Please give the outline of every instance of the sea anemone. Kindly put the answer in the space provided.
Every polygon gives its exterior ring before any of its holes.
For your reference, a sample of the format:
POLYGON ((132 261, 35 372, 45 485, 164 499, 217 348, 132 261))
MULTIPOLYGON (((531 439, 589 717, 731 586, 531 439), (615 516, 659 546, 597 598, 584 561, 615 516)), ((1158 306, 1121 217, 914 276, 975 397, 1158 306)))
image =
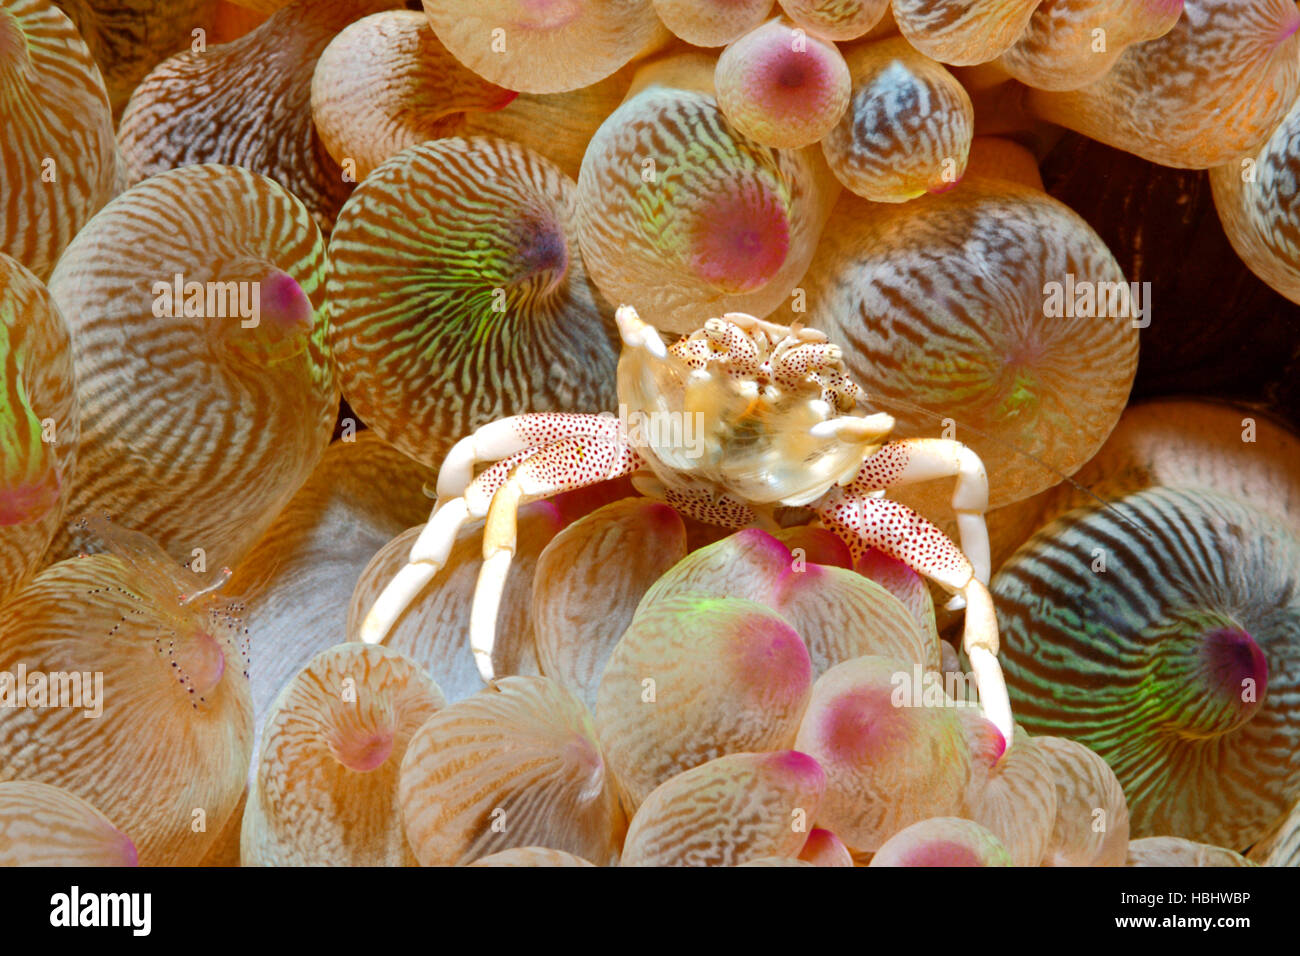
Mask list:
POLYGON ((22 586, 37 567, 56 531, 70 492, 78 445, 79 417, 68 327, 46 287, 18 262, 0 252, 0 451, 0 600, 22 586))
POLYGON ((773 6, 774 0, 652 0, 656 14, 674 35, 696 46, 713 47, 726 45, 763 23, 773 6))
POLYGON ((105 541, 111 553, 72 558, 49 567, 0 607, 0 683, 9 699, 23 687, 26 706, 0 707, 0 779, 52 784, 90 802, 135 843, 141 865, 196 865, 208 852, 242 798, 253 736, 252 711, 247 678, 247 650, 238 608, 220 600, 204 579, 178 565, 148 538, 95 517, 84 521, 86 530, 105 541))
POLYGON ((851 87, 850 69, 833 42, 807 35, 778 18, 748 32, 727 47, 718 60, 715 80, 717 103, 728 120, 740 133, 757 143, 776 148, 793 149, 815 144, 836 126, 848 106, 851 87))
POLYGON ((1293 302, 1300 303, 1300 189, 1296 188, 1300 171, 1300 103, 1299 99, 1262 147, 1211 170, 1210 177, 1216 207, 1225 232, 1238 254, 1254 273, 1270 286, 1293 302))
MULTIPOLYGON (((345 639, 351 592, 377 550, 408 527, 424 519, 428 503, 421 490, 434 479, 432 473, 384 443, 369 430, 330 445, 320 463, 235 570, 228 589, 239 595, 249 608, 251 683, 255 722, 260 734, 270 708, 282 688, 316 655, 345 639)), ((257 769, 257 741, 251 773, 257 769)))
POLYGON ((820 157, 807 151, 777 150, 754 143, 734 129, 710 94, 653 83, 633 95, 604 122, 590 142, 578 181, 578 235, 583 257, 594 282, 611 301, 637 302, 661 329, 683 332, 697 328, 709 317, 736 310, 763 317, 787 299, 808 265, 834 195, 829 173, 819 169, 820 157))
POLYGON ((445 707, 425 722, 410 742, 402 766, 399 792, 407 836, 419 862, 425 866, 463 864, 516 847, 539 847, 564 851, 601 865, 609 865, 618 855, 626 824, 613 779, 608 770, 589 715, 582 703, 553 681, 542 677, 505 677, 479 693, 445 707))
POLYGON ((891 835, 915 822, 937 816, 957 815, 962 809, 972 773, 972 754, 956 709, 945 699, 936 706, 922 706, 920 699, 904 703, 900 693, 913 678, 914 666, 903 660, 866 655, 835 666, 817 679, 794 746, 816 760, 826 772, 826 792, 816 818, 819 824, 832 830, 855 852, 878 850, 891 835))
POLYGON ((445 702, 439 689, 415 662, 383 646, 346 643, 321 652, 280 692, 262 731, 261 756, 243 820, 240 857, 243 865, 308 866, 330 865, 391 866, 416 864, 407 842, 398 801, 399 770, 413 735, 445 702))
POLYGON ((317 60, 337 33, 356 19, 394 6, 392 0, 295 0, 247 35, 229 43, 181 53, 160 63, 135 89, 119 123, 118 135, 131 183, 177 167, 205 163, 241 166, 276 180, 305 204, 320 229, 327 233, 356 176, 345 176, 323 147, 311 118, 311 84, 317 60))
POLYGON ((322 144, 341 168, 351 160, 350 173, 358 182, 391 156, 419 143, 452 134, 461 112, 500 109, 517 95, 482 79, 463 66, 440 45, 422 12, 392 10, 370 15, 346 27, 330 42, 316 63, 311 86, 311 113, 322 144))
POLYGON ((874 854, 868 865, 872 867, 977 867, 1014 865, 1010 853, 993 833, 973 821, 954 817, 936 817, 914 823, 891 836, 874 854))
POLYGON ((1038 116, 1165 166, 1201 169, 1232 162, 1267 139, 1290 109, 1300 88, 1300 12, 1292 0, 1186 0, 1184 14, 1171 31, 1157 39, 1131 46, 1099 81, 1076 91, 1030 91, 1027 102, 1038 116))
POLYGON ((614 72, 655 41, 661 25, 650 0, 550 0, 542 4, 521 0, 425 0, 423 6, 433 30, 445 47, 473 72, 507 89, 536 93, 562 92, 590 85, 614 72))
POLYGON ((852 97, 847 111, 822 142, 823 153, 836 177, 851 192, 876 202, 901 203, 929 192, 944 192, 963 178, 974 132, 974 109, 965 88, 941 65, 915 52, 904 39, 884 39, 855 48, 849 55, 848 67, 852 77, 852 97))
MULTIPOLYGON (((1079 216, 1049 196, 1009 182, 980 179, 946 193, 898 205, 871 203, 847 194, 836 207, 803 285, 808 312, 785 312, 786 321, 805 320, 843 348, 845 363, 869 399, 898 419, 895 437, 942 434, 963 441, 978 453, 987 467, 992 509, 1049 488, 1085 462, 1100 447, 1122 412, 1136 371, 1140 318, 1123 274, 1106 246, 1079 216)), ((939 519, 949 515, 950 482, 947 487, 922 486, 898 491, 897 499, 939 519)))
MULTIPOLYGON (((105 511, 126 526, 144 530, 180 562, 198 559, 214 568, 238 562, 314 468, 329 441, 339 398, 322 315, 325 244, 303 205, 276 183, 236 166, 191 166, 153 177, 110 203, 76 236, 49 282, 51 293, 70 326, 81 418, 78 470, 68 512, 105 511)), ((67 557, 83 546, 74 532, 56 537, 55 553, 67 557)))
POLYGON ((415 459, 435 468, 456 441, 486 422, 521 412, 612 410, 617 401, 613 383, 617 354, 611 311, 588 284, 574 241, 574 186, 554 165, 522 147, 503 140, 450 138, 426 143, 397 154, 368 177, 344 207, 330 242, 328 304, 332 341, 345 396, 358 414, 388 442, 415 459))
POLYGON ((825 773, 809 755, 788 750, 762 754, 742 753, 720 757, 666 780, 644 800, 630 823, 620 862, 621 866, 735 866, 773 856, 796 858, 806 841, 811 820, 816 819, 827 782, 825 773))
POLYGON ((1079 89, 1099 80, 1110 70, 1123 52, 1131 46, 1164 36, 1172 30, 1182 15, 1184 0, 1044 0, 1034 11, 1024 35, 997 61, 1003 69, 1029 86, 1043 90, 1066 90, 1079 89))
POLYGON ((1300 788, 1300 771, 1291 758, 1299 732, 1294 710, 1300 646, 1300 539, 1273 516, 1241 500, 1208 489, 1156 487, 1122 496, 1109 508, 1079 508, 1042 529, 1009 560, 992 582, 1002 633, 1002 658, 1016 719, 1034 733, 1069 736, 1108 761, 1124 788, 1135 837, 1166 835, 1244 849, 1290 806, 1300 788))
POLYGON ((60 866, 99 867, 132 866, 137 863, 136 850, 130 839, 89 803, 60 787, 29 781, 0 782, 0 866, 60 866))
POLYGON ((936 61, 956 65, 973 65, 993 60, 1013 45, 1025 31, 1032 15, 1042 0, 892 0, 892 11, 901 33, 917 50, 936 61))
POLYGON ((879 25, 889 20, 890 0, 780 0, 781 9, 794 22, 805 29, 829 40, 844 41, 856 39, 867 34, 879 25))
POLYGON ((13 0, 0 9, 0 102, 5 120, 5 133, 0 142, 0 195, 6 198, 0 221, 0 252, 15 258, 42 280, 47 279, 60 254, 85 223, 120 190, 122 161, 114 138, 113 121, 103 78, 73 23, 48 0, 13 0))
POLYGON ((717 598, 688 594, 670 595, 639 611, 613 651, 600 682, 596 714, 602 744, 632 807, 639 805, 654 788, 674 776, 721 754, 783 750, 792 745, 811 691, 813 675, 807 649, 801 637, 780 615, 754 602, 732 598, 717 598))

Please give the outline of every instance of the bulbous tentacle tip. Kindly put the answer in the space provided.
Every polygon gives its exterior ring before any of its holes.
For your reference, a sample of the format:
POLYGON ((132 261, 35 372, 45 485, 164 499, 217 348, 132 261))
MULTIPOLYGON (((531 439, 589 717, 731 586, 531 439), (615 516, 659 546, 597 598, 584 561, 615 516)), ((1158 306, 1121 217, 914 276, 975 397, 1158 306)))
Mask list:
POLYGON ((329 741, 329 748, 333 756, 348 769, 361 773, 371 772, 384 764, 391 755, 394 747, 394 736, 392 731, 374 731, 345 734, 329 741))
POLYGON ((293 277, 278 269, 272 269, 260 283, 260 319, 266 321, 272 328, 290 335, 307 333, 314 327, 314 311, 310 300, 304 290, 293 277))
POLYGON ((7 10, 0 9, 0 71, 21 66, 30 61, 27 41, 21 26, 15 16, 7 10))
POLYGON ((58 473, 51 460, 35 477, 25 476, 15 481, 6 481, 4 475, 0 473, 0 527, 28 524, 44 517, 59 503, 62 486, 58 473))
POLYGON ((1252 635, 1236 625, 1226 624, 1222 626, 1211 626, 1196 638, 1192 648, 1196 658, 1196 683, 1200 684, 1202 699, 1192 706, 1180 709, 1182 733, 1193 738, 1215 736, 1230 732, 1250 720, 1259 709, 1266 696, 1269 672, 1267 658, 1252 635))

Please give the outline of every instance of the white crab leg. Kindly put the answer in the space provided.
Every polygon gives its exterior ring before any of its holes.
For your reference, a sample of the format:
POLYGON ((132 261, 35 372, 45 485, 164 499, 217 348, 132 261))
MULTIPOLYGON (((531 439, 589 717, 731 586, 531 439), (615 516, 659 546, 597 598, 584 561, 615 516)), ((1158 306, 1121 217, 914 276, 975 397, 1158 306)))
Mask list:
POLYGON ((620 441, 622 423, 611 414, 593 415, 566 413, 527 413, 497 420, 484 425, 455 444, 444 460, 437 479, 437 493, 440 500, 462 495, 473 479, 476 465, 487 462, 494 462, 525 451, 540 449, 554 442, 573 437, 586 437, 620 441))
POLYGON ((445 564, 460 529, 469 518, 483 516, 487 511, 473 516, 464 497, 456 497, 438 505, 413 546, 408 561, 387 585, 373 604, 361 627, 361 641, 373 644, 381 643, 387 636, 393 625, 420 592, 437 574, 445 564))
POLYGON ((490 682, 495 676, 492 658, 496 637, 496 624, 501 598, 517 542, 517 512, 522 503, 629 474, 642 465, 642 460, 628 445, 590 438, 570 438, 550 445, 529 455, 516 465, 492 496, 484 532, 483 559, 471 609, 470 633, 472 653, 484 682, 490 682))
POLYGON ((849 545, 855 559, 868 547, 875 547, 964 598, 967 607, 963 631, 963 646, 971 662, 985 715, 1002 734, 1009 750, 1012 743, 1013 723, 1005 682, 996 656, 999 648, 998 627, 991 596, 965 554, 935 525, 897 501, 833 489, 817 510, 824 525, 838 533, 849 545))
MULTIPOLYGON (((865 461, 848 489, 851 494, 955 476, 956 481, 952 499, 962 550, 970 561, 979 580, 987 586, 991 575, 991 553, 985 517, 989 494, 986 470, 979 456, 967 446, 954 440, 919 438, 890 442, 865 461)), ((960 593, 947 604, 949 610, 960 610, 966 603, 960 593)))
POLYGON ((504 484, 514 466, 528 457, 537 446, 575 435, 624 447, 618 420, 608 415, 584 415, 564 413, 537 413, 510 417, 484 426, 455 446, 438 479, 439 502, 411 550, 408 562, 385 588, 368 613, 361 627, 361 639, 367 643, 381 643, 404 611, 445 565, 460 528, 469 520, 487 516, 493 494, 504 484), (502 459, 474 479, 472 474, 475 463, 494 454, 502 459))

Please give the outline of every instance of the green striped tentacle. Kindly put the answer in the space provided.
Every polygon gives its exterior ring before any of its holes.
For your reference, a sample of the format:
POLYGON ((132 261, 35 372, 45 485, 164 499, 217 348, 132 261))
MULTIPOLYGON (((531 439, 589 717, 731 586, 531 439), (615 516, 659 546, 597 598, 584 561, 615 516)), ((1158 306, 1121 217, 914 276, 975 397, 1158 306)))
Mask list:
POLYGON ((615 408, 616 339, 610 309, 588 282, 573 235, 574 185, 559 169, 530 150, 504 140, 451 138, 426 143, 398 154, 376 170, 345 205, 331 239, 328 301, 334 348, 348 402, 382 437, 415 459, 435 468, 454 442, 486 422, 521 412, 569 411, 595 413, 615 408))
POLYGON ((1300 766, 1293 760, 1300 734, 1300 541, 1294 532, 1245 502, 1209 490, 1153 488, 1122 497, 1113 508, 1075 510, 1041 530, 1010 559, 992 582, 1002 631, 1002 659, 1016 717, 1030 733, 1069 737, 1093 749, 1111 765, 1125 789, 1136 836, 1169 835, 1240 849, 1248 847, 1300 794, 1300 766))
POLYGON ((0 600, 19 587, 34 570, 47 547, 62 514, 75 463, 78 418, 68 330, 48 291, 33 274, 12 258, 0 253, 0 600))

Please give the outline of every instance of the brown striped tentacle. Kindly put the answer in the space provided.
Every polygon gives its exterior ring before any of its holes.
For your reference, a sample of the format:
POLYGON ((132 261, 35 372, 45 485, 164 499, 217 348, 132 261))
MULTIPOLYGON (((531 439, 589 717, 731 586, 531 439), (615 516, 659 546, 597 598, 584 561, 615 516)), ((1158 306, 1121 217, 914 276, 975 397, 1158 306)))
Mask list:
POLYGON ((1271 287, 1294 302, 1300 303, 1300 191, 1295 187, 1300 180, 1300 102, 1300 98, 1263 146, 1246 152, 1211 171, 1210 178, 1216 207, 1224 230, 1238 254, 1251 270, 1271 287))
POLYGON ((0 7, 0 115, 5 120, 0 142, 0 251, 13 257, 45 281, 61 253, 86 221, 118 192, 122 161, 113 134, 113 121, 101 73, 71 21, 48 0, 13 0, 0 7))
POLYGON ((134 89, 153 67, 166 58, 189 48, 199 41, 208 42, 215 26, 220 3, 216 0, 170 0, 166 4, 151 0, 57 0, 57 4, 72 19, 103 73, 114 116, 119 116, 134 89))
POLYGON ((407 748, 418 728, 445 703, 439 688, 414 661, 387 647, 346 642, 317 653, 280 693, 262 731, 262 749, 241 830, 241 864, 245 866, 413 866, 417 862, 406 839, 398 797, 399 774, 407 748))
POLYGON ((327 151, 342 166, 351 160, 355 177, 359 182, 384 161, 407 147, 432 139, 453 135, 463 112, 496 110, 508 104, 517 94, 487 82, 456 61, 438 41, 422 12, 394 9, 371 15, 348 26, 333 39, 316 64, 311 87, 311 108, 316 128, 327 151))
POLYGON ((758 26, 766 19, 775 0, 652 0, 655 11, 663 23, 674 35, 696 46, 707 47, 723 46, 758 26))
POLYGON ((30 695, 24 707, 0 707, 0 781, 23 780, 60 786, 92 804, 135 844, 141 865, 196 865, 214 845, 239 804, 244 787, 253 733, 247 676, 247 643, 238 607, 212 594, 199 594, 182 603, 180 591, 203 579, 174 563, 145 537, 97 520, 88 523, 98 539, 108 542, 112 551, 65 560, 46 569, 0 607, 0 671, 7 676, 26 672, 29 695, 35 674, 44 676, 47 690, 41 705, 30 695))
MULTIPOLYGON (((1075 470, 1101 446, 1125 405, 1136 368, 1140 319, 1136 307, 1151 304, 1134 298, 1112 254, 1088 225, 1064 205, 1042 193, 1005 181, 972 180, 949 192, 899 205, 874 204, 846 195, 837 206, 813 264, 801 283, 807 294, 808 314, 782 312, 785 322, 803 318, 843 348, 846 365, 868 396, 897 419, 899 436, 947 434, 973 447, 987 465, 992 508, 1041 492, 1075 470)), ((899 488, 896 498, 940 519, 951 513, 938 488, 899 488)))
POLYGON ((527 0, 425 0, 423 8, 439 40, 466 66, 485 79, 506 88, 531 93, 565 92, 587 86, 613 73, 649 45, 664 31, 650 0, 567 0, 561 3, 536 4, 527 0))
POLYGON ((0 866, 82 866, 132 866, 137 864, 137 853, 132 841, 92 805, 63 788, 33 781, 0 782, 0 866))
POLYGON ((122 116, 118 134, 131 183, 174 168, 198 163, 215 163, 242 166, 276 180, 306 204, 321 229, 328 231, 355 178, 345 176, 320 143, 311 115, 311 81, 318 58, 339 31, 362 16, 399 5, 395 0, 296 0, 251 33, 230 43, 213 45, 201 53, 187 51, 165 60, 138 85, 122 116))
POLYGON ((890 9, 890 0, 780 0, 781 9, 798 25, 824 38, 837 41, 846 41, 856 39, 869 33, 886 19, 890 9))
POLYGON ((1002 659, 1016 716, 1031 732, 1072 738, 1106 759, 1125 788, 1135 836, 1173 835, 1238 849, 1248 848, 1293 803, 1300 788, 1300 771, 1293 757, 1300 735, 1300 539, 1277 518, 1241 500, 1206 489, 1151 488, 1122 496, 1109 509, 1083 508, 1067 514, 1036 534, 1007 563, 992 581, 1002 634, 1002 659))
MULTIPOLYGON (((179 561, 188 562, 199 547, 211 568, 236 564, 310 473, 330 439, 338 398, 323 315, 324 244, 304 205, 272 181, 237 167, 193 166, 154 177, 115 200, 74 240, 51 281, 51 291, 71 326, 82 422, 78 475, 69 511, 105 510, 124 526, 147 530, 179 561), (179 275, 183 296, 174 295, 179 275)), ((75 532, 56 538, 55 554, 74 554, 81 545, 75 532)))
POLYGON ((710 317, 739 310, 762 318, 785 301, 807 268, 828 209, 838 188, 819 157, 810 151, 777 150, 754 143, 730 126, 711 94, 652 83, 635 94, 607 119, 590 142, 578 182, 579 234, 584 259, 596 284, 612 301, 633 302, 662 329, 683 333, 697 329, 710 317))
POLYGON ((940 62, 962 66, 984 63, 996 58, 1014 44, 1024 32, 1034 11, 1043 0, 893 0, 892 7, 895 19, 903 35, 921 53, 940 62))
POLYGON ((905 39, 893 38, 858 46, 849 54, 848 65, 852 78, 852 94, 847 110, 822 141, 822 150, 835 176, 851 192, 877 202, 904 202, 928 192, 940 192, 951 188, 965 172, 974 132, 975 114, 971 99, 957 79, 943 66, 915 52, 905 39))
POLYGON ((1300 11, 1292 0, 1186 0, 1184 14, 1172 31, 1158 39, 1130 47, 1100 81, 1082 89, 1064 92, 1031 91, 1026 102, 1038 116, 1162 165, 1198 169, 1229 163, 1265 141, 1290 109, 1300 88, 1300 11))
POLYGON ((1102 78, 1129 46, 1163 36, 1173 29, 1183 12, 1184 0, 1044 0, 1032 16, 1027 30, 1017 43, 998 60, 999 65, 1013 76, 1032 87, 1048 90, 1078 89, 1102 78))
POLYGON ((553 681, 543 677, 506 677, 479 693, 439 710, 413 736, 403 761, 399 793, 408 839, 421 865, 460 865, 511 848, 534 846, 568 852, 602 866, 617 858, 627 824, 613 777, 602 754, 590 716, 578 700, 553 681))

